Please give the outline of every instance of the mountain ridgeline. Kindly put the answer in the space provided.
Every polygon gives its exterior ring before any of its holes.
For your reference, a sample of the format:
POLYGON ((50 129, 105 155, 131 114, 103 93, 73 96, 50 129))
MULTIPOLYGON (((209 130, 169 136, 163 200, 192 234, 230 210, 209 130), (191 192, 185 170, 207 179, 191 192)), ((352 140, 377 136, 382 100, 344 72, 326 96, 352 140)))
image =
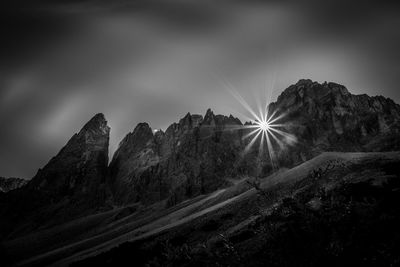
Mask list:
POLYGON ((295 166, 325 151, 391 151, 400 150, 400 106, 389 99, 381 96, 353 95, 343 86, 335 83, 319 83, 308 80, 301 80, 288 88, 278 97, 277 101, 269 105, 269 114, 283 115, 277 123, 282 124, 282 130, 294 136, 295 140, 284 135, 276 134, 277 140, 272 138, 273 156, 273 167, 267 150, 260 154, 258 139, 248 152, 246 148, 252 140, 246 137, 251 131, 238 119, 232 116, 216 115, 209 109, 204 116, 188 114, 177 123, 173 123, 164 131, 153 131, 147 123, 140 123, 123 139, 108 165, 109 128, 103 114, 98 114, 89 121, 44 168, 40 170, 27 185, 3 195, 0 199, 1 210, 0 215, 9 218, 0 227, 2 232, 12 236, 31 231, 40 226, 52 224, 128 203, 137 203, 144 206, 164 200, 166 207, 174 205, 184 200, 228 186, 236 179, 245 176, 265 176, 279 168, 295 166), (50 224, 47 219, 50 215, 53 219, 50 224))
MULTIPOLYGON (((141 123, 123 139, 110 164, 110 182, 115 202, 122 203, 139 201, 145 203, 168 199, 168 204, 174 204, 186 198, 213 191, 229 183, 226 178, 235 178, 243 175, 264 176, 271 172, 272 168, 268 152, 260 157, 257 142, 248 153, 243 153, 251 138, 244 138, 251 130, 242 127, 240 120, 231 116, 216 115, 209 109, 205 116, 188 114, 177 123, 172 124, 165 132, 159 131, 154 134, 148 124, 141 123)), ((400 126, 400 107, 391 100, 380 96, 376 97, 350 94, 345 87, 334 83, 319 84, 310 80, 301 80, 296 84, 291 86, 280 95, 277 101, 269 106, 269 114, 276 112, 276 116, 284 115, 277 123, 283 124, 283 130, 294 136, 297 140, 284 140, 288 137, 277 135, 278 139, 283 139, 280 143, 272 139, 275 156, 276 167, 291 167, 309 159, 324 151, 360 151, 399 150, 398 138, 400 126)))

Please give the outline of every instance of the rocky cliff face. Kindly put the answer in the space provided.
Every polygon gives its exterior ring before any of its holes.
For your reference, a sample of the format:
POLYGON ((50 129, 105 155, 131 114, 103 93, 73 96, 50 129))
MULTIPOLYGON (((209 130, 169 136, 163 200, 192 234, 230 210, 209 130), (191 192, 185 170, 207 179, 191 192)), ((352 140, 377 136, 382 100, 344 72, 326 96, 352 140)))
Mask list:
POLYGON ((19 178, 10 178, 0 177, 0 192, 6 193, 7 192, 14 190, 23 186, 27 183, 27 180, 19 178))
POLYGON ((189 113, 177 123, 172 124, 165 132, 159 130, 154 134, 149 126, 143 123, 138 125, 133 132, 128 134, 121 143, 119 148, 116 152, 110 165, 111 185, 116 200, 121 203, 139 201, 145 203, 157 201, 168 198, 171 204, 196 195, 212 191, 228 183, 225 178, 232 175, 236 176, 237 164, 241 156, 241 149, 243 145, 242 136, 242 131, 237 129, 243 126, 239 120, 231 116, 214 115, 212 111, 208 110, 204 118, 200 115, 193 115, 189 113))
POLYGON ((103 193, 101 188, 104 184, 107 171, 108 157, 109 133, 110 129, 108 126, 103 114, 97 114, 76 134, 72 137, 56 156, 52 158, 46 166, 38 172, 28 185, 31 189, 50 194, 56 199, 62 198, 66 196, 78 199, 82 197, 84 202, 93 201, 99 201, 104 198, 103 193))
MULTIPOLYGON (((121 143, 111 163, 111 177, 110 181, 114 196, 118 203, 135 202, 149 203, 166 199, 170 205, 196 195, 212 191, 229 184, 229 178, 236 178, 242 175, 265 175, 272 171, 271 162, 267 153, 259 154, 257 142, 247 154, 243 152, 250 140, 244 138, 249 131, 238 119, 231 116, 216 115, 209 109, 204 116, 188 114, 177 123, 172 124, 165 132, 159 131, 154 134, 147 124, 139 124, 132 133, 128 134, 121 143)), ((393 150, 400 149, 398 138, 400 131, 400 107, 391 100, 380 96, 372 97, 365 95, 351 95, 344 86, 333 83, 320 84, 309 80, 302 80, 288 88, 269 107, 270 114, 275 113, 276 117, 283 115, 277 123, 283 124, 282 129, 296 137, 296 141, 285 140, 285 136, 275 134, 281 141, 281 145, 271 137, 275 168, 293 166, 313 157, 324 151, 362 151, 393 150)))
POLYGON ((21 234, 46 225, 57 224, 87 214, 94 212, 105 205, 107 191, 105 187, 108 160, 109 128, 103 114, 97 114, 78 133, 74 135, 55 157, 29 181, 27 185, 19 189, 11 191, 0 198, 0 217, 8 219, 0 221, 0 227, 5 235, 21 234))
POLYGON ((326 83, 321 84, 307 80, 301 80, 296 84, 291 86, 282 93, 276 102, 270 105, 270 110, 284 115, 279 122, 283 124, 286 131, 295 135, 298 140, 297 144, 286 151, 277 149, 280 164, 288 165, 295 164, 302 160, 310 158, 324 151, 379 151, 400 150, 400 144, 397 140, 400 133, 400 107, 391 100, 380 96, 372 97, 365 95, 351 95, 344 86, 333 83, 326 83))
MULTIPOLYGON (((139 192, 136 187, 139 183, 138 179, 145 170, 159 163, 159 155, 157 152, 157 145, 152 130, 147 123, 141 123, 136 126, 136 128, 123 139, 110 164, 110 169, 111 177, 110 184, 113 191, 115 200, 124 202, 135 201, 138 197, 139 192)), ((144 194, 148 194, 150 192, 141 192, 144 194)))

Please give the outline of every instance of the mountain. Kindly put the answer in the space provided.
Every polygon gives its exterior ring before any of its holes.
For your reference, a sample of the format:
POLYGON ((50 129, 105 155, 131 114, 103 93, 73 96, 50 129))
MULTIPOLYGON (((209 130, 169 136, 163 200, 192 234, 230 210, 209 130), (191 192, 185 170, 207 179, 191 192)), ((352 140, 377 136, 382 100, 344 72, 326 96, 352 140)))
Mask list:
POLYGON ((324 151, 381 151, 400 150, 400 142, 398 138, 400 131, 400 107, 391 100, 380 96, 372 97, 365 95, 351 95, 344 86, 334 83, 319 83, 308 80, 302 80, 289 87, 278 97, 277 101, 269 105, 269 114, 275 114, 274 118, 281 117, 276 123, 281 124, 280 129, 294 137, 274 133, 277 139, 270 138, 273 151, 273 167, 268 153, 258 154, 259 140, 248 153, 244 153, 245 148, 249 143, 251 138, 243 139, 250 132, 239 119, 230 116, 216 115, 209 109, 204 116, 188 114, 177 123, 172 124, 165 132, 161 131, 154 133, 147 123, 141 123, 130 133, 122 141, 110 164, 110 183, 116 202, 121 204, 135 202, 147 204, 166 199, 169 205, 173 205, 183 200, 201 194, 210 192, 230 184, 230 179, 246 175, 255 176, 264 176, 279 168, 290 168, 314 157, 324 151))
POLYGON ((37 174, 32 179, 28 186, 30 189, 51 195, 53 201, 58 201, 66 197, 76 205, 80 202, 85 202, 85 207, 89 202, 93 202, 93 206, 103 204, 105 198, 104 191, 101 187, 105 182, 107 172, 108 158, 109 135, 110 129, 108 126, 103 114, 97 114, 88 122, 84 126, 79 133, 75 134, 61 150, 56 156, 52 158, 44 168, 39 170, 37 174))
POLYGON ((107 173, 109 137, 109 128, 103 114, 97 114, 88 122, 84 126, 78 133, 73 135, 67 143, 56 156, 51 159, 24 187, 9 192, 0 198, 0 217, 8 219, 0 221, 1 234, 9 236, 18 235, 29 232, 39 227, 48 227, 83 215, 92 213, 105 206, 106 196, 105 180, 107 173))
POLYGON ((216 115, 209 109, 204 118, 200 115, 193 115, 189 113, 177 123, 172 124, 165 132, 161 131, 154 133, 147 123, 141 123, 123 139, 110 164, 110 180, 116 200, 121 203, 134 202, 150 203, 167 199, 170 206, 188 198, 210 192, 229 184, 225 177, 234 177, 241 173, 235 165, 240 159, 241 152, 244 142, 242 141, 243 131, 238 129, 242 126, 241 122, 232 116, 216 115))
POLYGON ((280 169, 292 168, 326 151, 341 151, 345 152, 366 151, 391 151, 400 150, 399 134, 400 130, 400 106, 388 99, 381 96, 353 95, 343 86, 335 83, 319 83, 308 80, 301 80, 284 90, 277 100, 269 105, 269 115, 273 113, 280 130, 291 135, 275 133, 276 139, 272 138, 269 150, 259 151, 260 140, 256 140, 251 148, 246 150, 252 138, 246 138, 251 131, 248 121, 244 124, 238 119, 232 116, 217 115, 209 108, 204 116, 188 113, 178 122, 171 125, 164 131, 155 131, 146 123, 140 123, 123 138, 108 167, 109 128, 103 114, 97 114, 76 134, 69 141, 49 163, 35 175, 27 185, 19 190, 14 190, 0 201, 3 216, 11 216, 7 226, 15 228, 11 235, 26 233, 38 227, 47 227, 65 220, 69 220, 118 206, 137 204, 144 208, 157 202, 168 208, 188 199, 213 192, 219 189, 228 187, 245 177, 264 177, 280 169), (35 224, 29 223, 34 220, 35 224))
MULTIPOLYGON (((6 258, 13 262, 17 259, 44 265, 59 260, 74 261, 97 254, 99 250, 113 247, 130 240, 136 240, 133 251, 145 253, 136 257, 144 264, 151 260, 159 263, 165 260, 175 266, 188 255, 207 265, 202 255, 218 263, 223 259, 251 261, 260 257, 278 265, 289 264, 280 253, 294 251, 279 242, 279 235, 288 243, 297 237, 290 229, 302 230, 302 225, 308 229, 305 233, 328 236, 321 247, 334 253, 343 250, 345 242, 358 242, 362 239, 346 240, 345 230, 368 222, 370 212, 375 226, 385 228, 386 221, 391 231, 398 218, 397 207, 382 208, 392 200, 397 202, 399 154, 387 151, 400 151, 400 106, 389 99, 381 96, 353 95, 344 86, 334 83, 319 83, 308 80, 301 80, 282 92, 276 101, 268 105, 268 113, 279 120, 275 121, 280 132, 273 132, 268 149, 260 150, 260 138, 252 143, 250 122, 243 123, 233 116, 217 115, 209 108, 204 116, 188 113, 176 123, 171 124, 165 131, 155 131, 145 122, 139 123, 120 143, 108 165, 108 153, 110 129, 103 114, 97 114, 85 124, 49 162, 24 186, 0 195, 0 241, 6 258), (265 245, 259 246, 260 239, 254 239, 254 232, 272 244, 268 249, 281 256, 263 255, 265 245), (286 212, 303 221, 303 225, 293 224, 286 212), (246 255, 239 254, 232 249, 236 240, 246 255), (258 212, 257 192, 266 198, 258 212), (340 232, 329 232, 336 217, 340 232), (341 210, 355 209, 355 217, 348 217, 341 210), (313 232, 319 221, 325 226, 320 232, 313 232), (323 171, 332 164, 336 167, 333 172, 323 171), (287 202, 281 203, 283 198, 288 198, 287 202), (208 255, 211 249, 217 253, 208 255)), ((124 259, 133 250, 128 244, 115 253, 124 259)), ((349 233, 353 235, 364 235, 373 229, 373 225, 364 231, 349 233)), ((113 262, 113 253, 105 255, 105 260, 113 262)), ((392 260, 394 246, 389 243, 389 253, 392 260)), ((294 250, 302 247, 301 242, 296 239, 294 250)))
POLYGON ((280 114, 285 114, 280 122, 287 125, 288 131, 292 133, 308 147, 314 155, 324 151, 334 150, 339 151, 379 151, 396 150, 400 149, 400 143, 395 140, 400 132, 400 106, 390 99, 379 96, 371 97, 367 95, 352 95, 344 86, 334 83, 326 83, 321 84, 307 80, 300 80, 297 84, 290 86, 279 96, 277 102, 271 104, 270 109, 280 114))
POLYGON ((0 177, 0 192, 6 193, 6 192, 19 188, 23 186, 27 183, 27 180, 19 178, 15 178, 11 177, 11 178, 0 177))

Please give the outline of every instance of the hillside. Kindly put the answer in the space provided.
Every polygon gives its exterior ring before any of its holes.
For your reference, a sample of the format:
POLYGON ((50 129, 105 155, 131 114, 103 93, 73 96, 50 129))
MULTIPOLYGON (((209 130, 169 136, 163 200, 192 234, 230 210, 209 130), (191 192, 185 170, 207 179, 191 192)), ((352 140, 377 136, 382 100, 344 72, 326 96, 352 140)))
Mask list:
MULTIPOLYGON (((345 245, 344 240, 330 232, 328 225, 313 229, 315 223, 335 223, 341 227, 348 225, 369 222, 368 211, 376 211, 374 224, 387 223, 391 225, 399 219, 396 206, 390 205, 380 210, 389 201, 398 197, 400 153, 325 153, 294 168, 261 180, 261 188, 266 192, 267 198, 250 187, 237 191, 240 184, 186 204, 159 217, 147 220, 143 217, 127 215, 117 220, 109 212, 104 214, 92 229, 105 228, 105 224, 109 224, 108 230, 89 238, 62 247, 32 258, 24 263, 43 265, 51 263, 66 264, 89 257, 88 261, 81 264, 108 262, 112 264, 120 264, 134 255, 137 262, 144 264, 156 260, 160 264, 165 261, 173 265, 183 262, 191 266, 192 261, 188 261, 187 255, 200 261, 209 260, 208 265, 214 261, 228 265, 235 259, 235 250, 241 252, 240 257, 245 257, 244 262, 249 262, 253 254, 261 253, 263 244, 275 236, 270 231, 275 231, 280 235, 284 235, 285 241, 277 242, 272 248, 278 251, 289 248, 279 246, 286 246, 294 233, 287 230, 288 224, 294 223, 293 227, 305 227, 307 231, 299 232, 305 240, 321 235, 325 235, 342 248, 335 248, 347 253, 345 245), (327 165, 331 166, 322 176, 314 175, 312 171, 325 170, 327 165), (224 198, 218 198, 228 191, 236 191, 236 194, 226 194, 224 198), (296 221, 298 217, 308 222, 303 224, 296 221), (382 221, 383 216, 390 216, 389 221, 382 221), (267 231, 264 227, 272 227, 267 231), (270 220, 275 225, 269 225, 270 220), (357 216, 353 220, 350 216, 357 216)), ((18 251, 20 245, 27 246, 27 242, 35 239, 19 239, 5 244, 6 251, 18 251)), ((79 221, 79 227, 86 229, 90 223, 90 218, 79 221)), ((375 231, 372 225, 367 225, 359 231, 375 231)), ((68 232, 74 225, 66 225, 61 232, 68 232)), ((41 243, 32 243, 33 247, 37 248, 41 243)), ((342 227, 331 231, 345 231, 342 227)), ((385 237, 389 234, 384 227, 385 237)), ((51 236, 58 235, 54 231, 51 236)), ((393 258, 396 254, 389 254, 393 258)))

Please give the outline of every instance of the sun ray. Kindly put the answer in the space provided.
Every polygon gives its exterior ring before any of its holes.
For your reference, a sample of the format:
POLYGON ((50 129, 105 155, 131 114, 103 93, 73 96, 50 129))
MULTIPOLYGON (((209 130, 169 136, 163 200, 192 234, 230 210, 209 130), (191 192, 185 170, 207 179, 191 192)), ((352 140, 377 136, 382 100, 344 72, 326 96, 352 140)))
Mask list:
POLYGON ((231 112, 233 115, 234 113, 239 115, 247 121, 251 121, 255 120, 253 118, 238 111, 228 107, 228 108, 231 112))
POLYGON ((253 125, 255 124, 251 125, 244 125, 243 128, 252 129, 253 128, 257 128, 258 130, 259 126, 257 125, 253 125))
POLYGON ((292 142, 293 143, 297 143, 297 138, 294 136, 290 134, 274 128, 271 129, 271 130, 284 137, 288 140, 292 142))
POLYGON ((260 120, 259 116, 256 114, 250 106, 244 99, 234 88, 232 85, 226 82, 222 83, 224 84, 226 88, 236 99, 249 113, 257 119, 260 120))
POLYGON ((256 108, 252 109, 242 96, 239 94, 229 82, 224 82, 225 87, 233 96, 254 118, 248 118, 251 124, 243 125, 241 129, 251 129, 253 130, 241 138, 244 140, 251 137, 251 141, 244 147, 244 154, 248 153, 249 151, 256 142, 258 138, 260 138, 259 142, 258 153, 259 157, 264 155, 265 148, 267 150, 272 169, 275 170, 277 161, 275 147, 284 150, 286 145, 291 145, 297 142, 297 138, 284 130, 287 125, 280 120, 288 114, 285 112, 278 114, 279 109, 275 109, 270 105, 275 83, 275 74, 271 86, 273 90, 268 90, 267 79, 265 85, 265 103, 256 97, 256 108))
POLYGON ((269 155, 271 164, 273 170, 275 170, 274 156, 274 152, 271 141, 270 140, 268 132, 266 133, 265 133, 267 138, 267 142, 268 150, 269 155))
POLYGON ((250 149, 255 142, 256 142, 257 138, 262 132, 263 131, 258 131, 257 135, 253 137, 253 138, 250 142, 245 148, 244 150, 244 154, 247 154, 250 149))
POLYGON ((278 110, 274 111, 272 115, 269 118, 268 122, 272 124, 273 123, 283 118, 283 116, 284 118, 286 114, 284 113, 283 113, 276 117, 273 117, 276 115, 277 111, 278 110))
POLYGON ((284 124, 279 124, 269 123, 270 127, 273 128, 284 127, 288 125, 284 124))
POLYGON ((259 131, 259 129, 256 129, 254 130, 242 137, 243 141, 244 140, 250 137, 259 131))
POLYGON ((285 146, 284 145, 284 144, 281 140, 277 138, 275 134, 271 131, 271 132, 268 133, 272 136, 272 137, 277 143, 281 150, 283 150, 285 146))
POLYGON ((257 108, 257 112, 258 110, 260 120, 264 120, 264 116, 263 118, 265 112, 263 112, 264 105, 265 104, 261 102, 259 97, 257 97, 257 96, 253 91, 253 96, 255 100, 257 108))
POLYGON ((264 130, 261 136, 260 146, 259 151, 259 155, 262 155, 264 150, 264 139, 265 133, 264 130))

